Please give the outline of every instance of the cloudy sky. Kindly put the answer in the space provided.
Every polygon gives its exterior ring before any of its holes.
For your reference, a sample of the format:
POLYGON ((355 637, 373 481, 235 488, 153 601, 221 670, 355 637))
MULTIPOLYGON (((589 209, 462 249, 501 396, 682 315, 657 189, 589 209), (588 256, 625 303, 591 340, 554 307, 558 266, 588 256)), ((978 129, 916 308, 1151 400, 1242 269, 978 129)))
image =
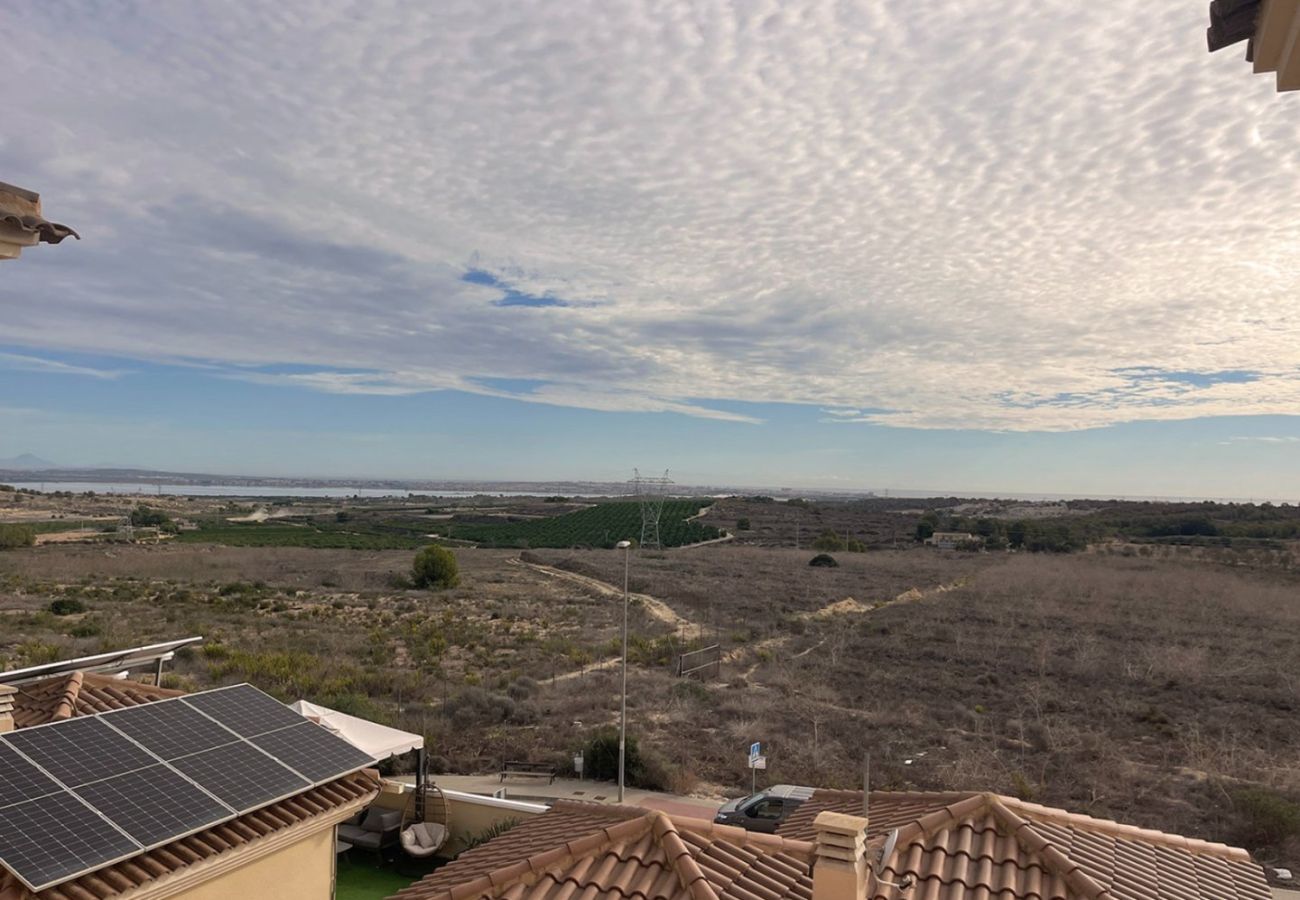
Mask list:
POLYGON ((122 463, 216 471, 447 477, 620 478, 636 465, 713 483, 1300 498, 1300 207, 1300 95, 1278 95, 1242 61, 1241 48, 1206 54, 1202 0, 933 0, 915 4, 854 0, 441 0, 437 3, 216 0, 212 2, 21 4, 5 11, 0 29, 34 64, 0 120, 0 179, 41 191, 47 216, 79 228, 85 240, 32 250, 0 269, 0 457, 29 451, 65 464, 122 463))

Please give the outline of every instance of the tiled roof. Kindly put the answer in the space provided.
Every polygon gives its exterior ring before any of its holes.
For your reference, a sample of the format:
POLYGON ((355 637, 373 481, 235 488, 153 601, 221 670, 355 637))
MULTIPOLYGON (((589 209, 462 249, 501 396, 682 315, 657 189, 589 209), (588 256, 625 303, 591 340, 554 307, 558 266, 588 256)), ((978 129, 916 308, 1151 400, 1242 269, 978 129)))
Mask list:
MULTIPOLYGON (((1014 900, 1269 900, 1270 894, 1261 869, 1244 850, 1103 820, 990 794, 934 794, 873 792, 869 809, 868 839, 878 853, 889 830, 900 829, 895 851, 881 863, 881 880, 868 892, 871 900, 962 900, 969 898, 1014 900), (882 882, 900 883, 907 876, 916 883, 905 892, 882 882), (916 799, 912 814, 905 812, 908 797, 916 799)), ((849 791, 818 791, 780 831, 784 835, 810 830, 812 818, 823 809, 860 815, 862 793, 849 791)))
POLYGON ((645 809, 560 801, 549 812, 520 824, 501 837, 461 854, 460 858, 394 896, 403 900, 572 900, 596 896, 664 900, 812 900, 812 845, 645 809))
MULTIPOLYGON (((869 807, 868 840, 884 836, 896 828, 900 828, 928 813, 945 808, 974 794, 967 792, 905 792, 871 791, 869 807)), ((801 804, 779 828, 780 836, 805 841, 815 841, 814 820, 818 813, 826 810, 858 816, 862 815, 862 791, 818 789, 809 800, 801 804)))
POLYGON ((0 900, 108 900, 166 877, 181 873, 189 866, 213 860, 220 855, 234 853, 269 837, 345 806, 368 803, 378 791, 379 783, 374 772, 363 771, 352 774, 114 865, 103 868, 37 893, 31 892, 4 868, 0 866, 0 900))
POLYGON ((15 226, 26 232, 36 234, 41 242, 56 244, 69 236, 80 239, 78 234, 67 226, 51 222, 41 216, 40 198, 38 194, 0 182, 0 222, 15 226))
POLYGON ((30 727, 75 716, 88 715, 142 704, 181 695, 182 692, 96 674, 74 672, 39 681, 16 685, 17 693, 14 698, 14 718, 16 728, 30 727))

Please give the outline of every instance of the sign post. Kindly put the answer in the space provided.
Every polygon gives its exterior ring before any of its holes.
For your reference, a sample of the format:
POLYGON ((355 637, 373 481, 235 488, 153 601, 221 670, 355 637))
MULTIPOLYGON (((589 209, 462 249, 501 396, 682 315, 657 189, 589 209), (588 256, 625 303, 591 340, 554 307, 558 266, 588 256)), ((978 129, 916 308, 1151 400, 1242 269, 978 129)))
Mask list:
POLYGON ((751 770, 751 795, 756 793, 756 773, 758 769, 766 767, 766 759, 761 754, 761 746, 760 742, 753 742, 750 746, 749 751, 748 766, 751 770))

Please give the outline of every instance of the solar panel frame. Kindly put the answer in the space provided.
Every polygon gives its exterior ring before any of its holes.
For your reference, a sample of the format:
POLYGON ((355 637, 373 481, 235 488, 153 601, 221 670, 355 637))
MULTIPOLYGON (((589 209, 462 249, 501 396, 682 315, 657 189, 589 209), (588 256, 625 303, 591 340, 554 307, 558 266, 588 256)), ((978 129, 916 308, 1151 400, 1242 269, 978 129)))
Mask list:
POLYGON ((183 774, 164 763, 154 766, 84 785, 72 791, 146 850, 166 844, 236 817, 237 812, 183 774))
POLYGON ((179 703, 179 698, 129 707, 101 714, 101 719, 155 756, 166 761, 239 741, 242 737, 191 705, 179 703))
POLYGON ((37 765, 26 758, 21 752, 4 741, 0 741, 0 810, 15 804, 29 801, 63 791, 64 787, 37 765))
POLYGON ((173 760, 171 765, 204 789, 241 814, 246 813, 308 790, 317 785, 258 748, 244 741, 232 744, 173 760))
POLYGON ((321 783, 322 777, 327 780, 340 776, 326 774, 350 767, 352 771, 375 764, 372 757, 314 722, 304 720, 299 724, 248 739, 252 744, 314 783, 321 783))
POLYGON ((0 829, 0 860, 27 888, 37 892, 70 879, 132 857, 143 851, 140 845, 70 791, 60 792, 5 808, 5 828, 0 829))
POLYGON ((245 683, 176 699, 198 710, 245 739, 297 724, 303 719, 300 715, 270 696, 250 685, 245 683))
POLYGON ((64 786, 71 787, 147 767, 157 762, 157 758, 97 716, 85 716, 45 724, 12 732, 6 735, 7 742, 64 786))

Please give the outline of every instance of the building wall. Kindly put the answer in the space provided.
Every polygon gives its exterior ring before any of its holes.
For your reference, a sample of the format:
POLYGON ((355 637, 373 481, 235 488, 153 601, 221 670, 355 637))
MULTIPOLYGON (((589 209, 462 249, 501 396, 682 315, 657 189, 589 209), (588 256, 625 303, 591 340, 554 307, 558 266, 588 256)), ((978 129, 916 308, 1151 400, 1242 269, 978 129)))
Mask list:
POLYGON ((454 792, 447 792, 448 815, 451 822, 451 834, 449 842, 439 855, 453 856, 461 851, 467 842, 494 826, 510 821, 519 823, 545 811, 545 807, 534 804, 499 800, 454 792))
POLYGON ((235 869, 175 896, 184 900, 311 900, 331 900, 334 892, 334 828, 327 827, 313 833, 299 841, 247 865, 235 869))

